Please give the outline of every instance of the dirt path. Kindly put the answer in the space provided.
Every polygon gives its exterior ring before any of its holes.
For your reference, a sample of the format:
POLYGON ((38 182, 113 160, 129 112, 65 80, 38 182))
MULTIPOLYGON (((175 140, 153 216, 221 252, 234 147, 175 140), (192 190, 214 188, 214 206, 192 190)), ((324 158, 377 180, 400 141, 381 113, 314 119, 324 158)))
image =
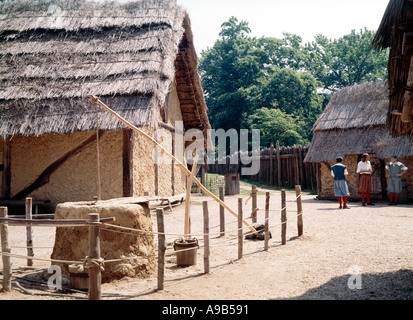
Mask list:
MULTIPOLYGON (((156 276, 145 280, 123 279, 101 285, 103 292, 128 295, 127 299, 179 300, 188 299, 362 299, 413 299, 413 207, 408 205, 389 206, 383 202, 373 207, 363 207, 358 203, 350 203, 351 210, 340 210, 335 202, 315 200, 312 195, 303 195, 304 236, 297 238, 295 193, 287 193, 288 220, 286 245, 280 245, 280 191, 271 191, 270 222, 272 236, 268 252, 263 251, 264 241, 244 240, 244 258, 237 260, 236 219, 227 212, 226 219, 228 233, 225 237, 211 236, 211 274, 203 275, 203 252, 202 247, 197 251, 197 265, 189 267, 177 267, 175 257, 171 256, 166 259, 165 291, 156 291, 156 276)), ((183 233, 184 204, 165 215, 166 233, 183 233)), ((197 235, 202 233, 202 201, 210 199, 195 195, 192 199, 192 232, 197 235)), ((53 246, 54 228, 35 228, 34 245, 53 246)), ((14 290, 10 293, 0 293, 0 299, 62 299, 57 297, 31 296, 14 290)), ((211 232, 219 232, 218 205, 213 201, 209 201, 211 232)), ((10 227, 11 231, 11 245, 16 246, 24 240, 25 228, 10 227)), ((232 208, 237 209, 237 196, 226 197, 225 202, 232 208)), ((48 257, 52 249, 43 248, 35 251, 38 257, 48 257)), ((258 208, 264 208, 265 195, 258 195, 258 208)), ((170 244, 178 237, 169 235, 166 241, 170 244)), ((14 266, 24 265, 25 261, 15 259, 14 266)), ((263 222, 264 211, 259 211, 258 222, 263 222)), ((244 207, 244 213, 251 209, 250 200, 244 207)), ((16 249, 16 253, 24 255, 25 249, 16 249)), ((45 265, 36 261, 35 265, 45 265)), ((203 237, 196 236, 200 241, 203 237)))

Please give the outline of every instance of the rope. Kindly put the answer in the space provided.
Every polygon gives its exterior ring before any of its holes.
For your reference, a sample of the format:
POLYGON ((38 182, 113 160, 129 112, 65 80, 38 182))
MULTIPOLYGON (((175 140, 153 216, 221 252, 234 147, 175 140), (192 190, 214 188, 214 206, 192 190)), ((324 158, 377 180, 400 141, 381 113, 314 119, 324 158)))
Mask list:
POLYGON ((37 258, 32 256, 28 256, 13 254, 12 253, 0 252, 1 254, 2 255, 17 258, 24 259, 28 259, 41 261, 52 262, 68 264, 83 264, 83 261, 73 261, 63 260, 53 259, 37 258))
POLYGON ((98 267, 102 270, 100 271, 104 271, 104 267, 103 267, 105 260, 102 258, 95 258, 85 257, 84 260, 83 265, 85 268, 89 268, 93 266, 96 267, 98 267))

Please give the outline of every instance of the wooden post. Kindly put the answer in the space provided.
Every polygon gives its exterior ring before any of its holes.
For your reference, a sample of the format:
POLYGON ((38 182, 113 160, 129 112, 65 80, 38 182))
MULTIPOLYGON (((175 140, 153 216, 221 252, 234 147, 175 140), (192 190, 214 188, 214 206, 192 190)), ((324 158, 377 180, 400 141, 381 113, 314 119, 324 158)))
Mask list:
POLYGON ((282 178, 281 165, 281 161, 280 150, 279 141, 276 142, 277 161, 277 170, 278 182, 278 186, 281 186, 282 184, 282 178))
MULTIPOLYGON (((12 286, 11 283, 11 275, 12 271, 11 264, 11 256, 2 255, 3 269, 3 284, 2 282, 3 291, 11 291, 12 286)), ((2 253, 10 253, 11 251, 8 241, 8 222, 4 221, 5 222, 0 222, 1 242, 2 253)), ((8 207, 0 207, 0 218, 8 218, 8 207)))
POLYGON ((190 202, 191 190, 192 182, 195 178, 196 180, 195 173, 196 169, 198 160, 198 154, 196 154, 192 167, 191 174, 187 178, 187 187, 186 191, 185 208, 184 235, 185 239, 190 239, 191 228, 190 215, 190 202))
MULTIPOLYGON (((99 213, 89 213, 89 222, 94 224, 89 227, 89 246, 88 259, 92 259, 95 261, 100 259, 100 231, 98 223, 99 221, 99 213)), ((90 263, 93 261, 89 261, 89 300, 101 300, 101 269, 100 265, 94 263, 90 263)))
POLYGON ((266 191, 265 213, 265 223, 264 228, 265 232, 264 245, 264 250, 267 251, 268 251, 269 233, 269 211, 270 193, 266 191))
POLYGON ((271 144, 270 149, 270 180, 270 184, 273 185, 274 185, 274 158, 273 156, 274 152, 274 148, 273 144, 271 144))
MULTIPOLYGON (((223 206, 219 206, 220 214, 220 237, 225 236, 225 209, 223 206)), ((222 202, 224 202, 224 187, 219 187, 219 197, 222 202)))
POLYGON ((297 222, 298 236, 301 236, 303 233, 303 226, 302 207, 301 191, 301 187, 300 185, 296 185, 295 188, 296 192, 297 204, 297 222))
MULTIPOLYGON (((34 256, 33 244, 32 233, 32 227, 31 223, 26 225, 27 245, 27 256, 32 257, 34 256)), ((25 204, 26 214, 26 219, 32 220, 32 198, 27 196, 25 204)), ((27 259, 27 266, 33 266, 33 260, 31 259, 27 259)))
POLYGON ((242 225, 243 217, 242 202, 242 198, 238 198, 238 259, 241 259, 243 256, 243 229, 242 225))
POLYGON ((254 223, 258 222, 257 221, 257 188, 254 184, 252 187, 252 221, 254 223))
POLYGON ((283 188, 283 190, 281 190, 281 239, 282 245, 285 245, 286 243, 286 231, 287 227, 286 222, 287 222, 286 209, 286 192, 283 188))
POLYGON ((208 203, 207 201, 203 201, 202 206, 203 204, 203 213, 204 227, 203 231, 204 235, 204 273, 209 273, 210 271, 210 265, 209 258, 210 254, 209 241, 209 218, 208 207, 208 203))
POLYGON ((158 290, 163 290, 164 288, 164 283, 165 263, 165 254, 166 246, 165 241, 164 220, 163 209, 161 208, 157 208, 156 211, 157 216, 158 238, 158 290))

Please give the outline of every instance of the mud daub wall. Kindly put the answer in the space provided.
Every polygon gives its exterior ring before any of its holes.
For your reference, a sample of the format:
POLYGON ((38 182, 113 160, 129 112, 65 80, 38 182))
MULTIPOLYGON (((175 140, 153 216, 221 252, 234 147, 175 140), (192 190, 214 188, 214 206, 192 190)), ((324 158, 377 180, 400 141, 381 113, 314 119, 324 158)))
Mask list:
MULTIPOLYGON (((115 221, 109 223, 143 230, 152 231, 152 223, 148 203, 137 202, 135 198, 124 198, 93 202, 71 202, 59 204, 56 209, 55 219, 89 219, 89 213, 94 212, 98 212, 101 218, 106 217, 114 217, 115 221)), ((106 260, 142 256, 149 256, 155 254, 153 234, 147 233, 136 235, 125 234, 100 229, 100 235, 101 257, 106 260)), ((55 244, 51 258, 55 259, 73 261, 79 261, 85 258, 88 254, 89 239, 88 238, 88 227, 56 227, 55 244)), ((106 282, 124 277, 134 277, 145 278, 152 274, 155 270, 156 262, 155 257, 145 257, 141 258, 133 259, 123 261, 106 263, 102 272, 102 281, 106 282)), ((68 264, 59 264, 62 268, 62 274, 68 276, 68 264)))
MULTIPOLYGON (((11 197, 16 194, 35 181, 40 174, 51 164, 94 134, 94 132, 78 132, 71 134, 47 134, 37 137, 14 136, 11 142, 11 197)), ((35 199, 45 199, 55 202, 90 200, 97 195, 97 146, 95 141, 66 161, 50 176, 50 180, 44 185, 29 195, 35 199)), ((103 134, 99 142, 100 152, 102 199, 114 198, 122 196, 122 132, 108 131, 103 134)))

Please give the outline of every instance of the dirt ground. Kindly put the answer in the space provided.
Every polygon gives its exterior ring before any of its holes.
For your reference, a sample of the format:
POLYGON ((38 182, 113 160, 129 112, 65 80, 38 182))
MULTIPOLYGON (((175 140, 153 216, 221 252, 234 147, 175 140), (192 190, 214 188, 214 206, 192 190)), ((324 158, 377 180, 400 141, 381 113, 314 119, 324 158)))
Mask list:
MULTIPOLYGON (((303 195, 304 235, 297 239, 297 226, 295 193, 287 192, 287 245, 281 245, 280 203, 281 196, 279 191, 271 191, 270 211, 270 230, 272 234, 268 251, 264 251, 264 240, 244 240, 243 259, 238 259, 236 220, 230 213, 226 213, 226 237, 219 237, 219 215, 218 204, 206 196, 193 196, 191 210, 192 234, 199 239, 200 247, 197 251, 197 264, 189 267, 177 267, 175 255, 166 256, 165 289, 158 292, 156 274, 147 279, 126 278, 102 284, 103 299, 152 300, 216 300, 321 299, 345 300, 350 299, 413 299, 413 205, 387 206, 386 202, 377 202, 375 206, 364 207, 358 202, 350 203, 350 210, 338 209, 337 202, 316 200, 314 195, 303 195), (208 199, 211 234, 210 274, 203 274, 202 203, 208 199)), ((49 295, 63 292, 39 290, 35 287, 25 286, 34 296, 15 288, 10 292, 0 292, 0 300, 71 299, 88 298, 85 294, 69 293, 72 295, 49 295)), ((39 258, 49 258, 54 240, 54 227, 36 227, 34 233, 35 256, 39 258)), ((183 233, 184 203, 165 215, 165 233, 183 233)), ((25 255, 25 227, 9 226, 10 242, 12 253, 25 255)), ((19 266, 25 266, 26 260, 13 258, 14 277, 41 277, 46 271, 37 270, 27 271, 19 270, 19 266)), ((237 210, 238 196, 226 196, 225 201, 233 210, 237 210)), ((173 253, 172 242, 179 237, 172 235, 167 237, 168 248, 167 254, 173 253)), ((244 216, 250 213, 251 199, 246 204, 247 196, 243 196, 244 216)), ((261 191, 258 197, 258 208, 264 209, 265 196, 261 191)), ((51 263, 36 260, 34 266, 47 268, 51 263)), ((264 222, 264 210, 259 210, 257 222, 264 222)), ((156 218, 153 214, 154 228, 156 228, 156 218)))

